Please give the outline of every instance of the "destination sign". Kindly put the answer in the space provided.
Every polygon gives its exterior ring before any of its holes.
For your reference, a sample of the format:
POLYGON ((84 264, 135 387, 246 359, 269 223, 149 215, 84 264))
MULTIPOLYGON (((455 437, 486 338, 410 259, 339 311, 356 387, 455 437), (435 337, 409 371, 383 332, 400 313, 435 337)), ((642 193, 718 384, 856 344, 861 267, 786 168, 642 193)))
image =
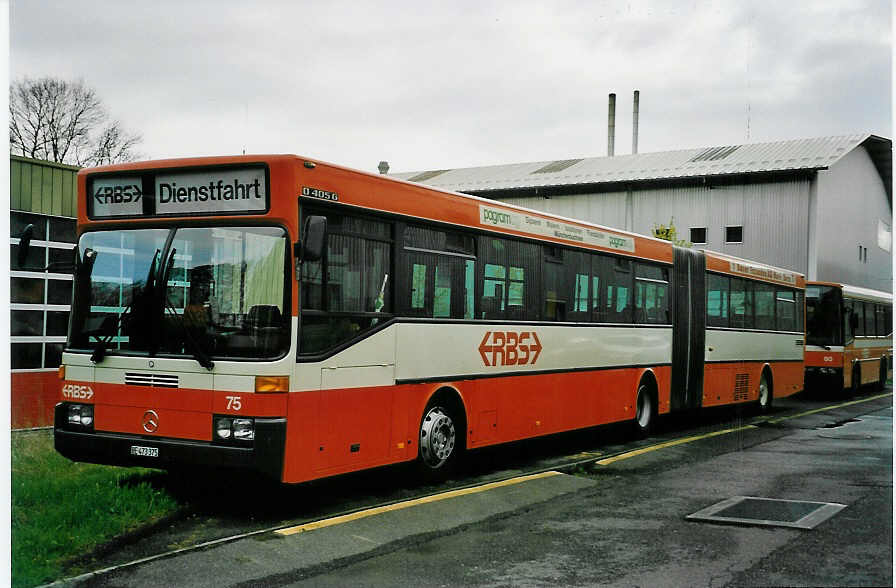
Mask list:
POLYGON ((783 270, 755 265, 742 261, 730 261, 729 263, 731 272, 758 278, 777 281, 789 284, 796 284, 797 280, 797 274, 783 270))
POLYGON ((265 212, 267 208, 267 189, 265 171, 261 166, 250 168, 212 170, 200 172, 181 172, 169 174, 159 174, 155 178, 156 213, 161 215, 186 214, 242 213, 265 212))
POLYGON ((268 190, 265 166, 252 166, 237 168, 207 168, 195 171, 157 172, 140 172, 136 175, 90 177, 88 183, 88 199, 91 218, 103 218, 133 216, 178 215, 250 213, 265 213, 268 208, 268 190), (148 190, 144 194, 144 185, 148 190))
POLYGON ((98 217, 143 215, 143 202, 142 181, 139 176, 130 177, 97 178, 93 180, 90 198, 92 204, 93 216, 98 217))
POLYGON ((480 205, 480 221, 481 225, 501 227, 540 236, 557 238, 612 249, 629 252, 634 252, 635 248, 634 238, 612 233, 594 228, 580 226, 488 206, 480 205))

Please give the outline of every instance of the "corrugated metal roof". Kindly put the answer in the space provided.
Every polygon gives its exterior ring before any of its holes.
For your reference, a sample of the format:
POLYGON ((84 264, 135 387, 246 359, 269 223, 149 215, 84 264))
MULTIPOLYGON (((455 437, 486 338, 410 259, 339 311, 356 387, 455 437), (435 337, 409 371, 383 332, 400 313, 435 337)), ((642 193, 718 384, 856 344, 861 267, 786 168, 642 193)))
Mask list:
MULTIPOLYGON (((884 141, 892 148, 890 140, 866 134, 724 146, 606 157, 595 157, 578 160, 562 160, 572 165, 551 167, 560 162, 547 161, 445 170, 423 182, 434 187, 461 192, 483 192, 493 190, 620 182, 629 182, 724 175, 823 169, 829 167, 850 151, 872 138, 877 142, 884 141)), ((892 157, 889 150, 878 149, 877 159, 886 152, 887 162, 874 161, 882 174, 889 190, 892 157)), ((427 172, 412 172, 389 174, 394 178, 410 180, 420 177, 427 172)))

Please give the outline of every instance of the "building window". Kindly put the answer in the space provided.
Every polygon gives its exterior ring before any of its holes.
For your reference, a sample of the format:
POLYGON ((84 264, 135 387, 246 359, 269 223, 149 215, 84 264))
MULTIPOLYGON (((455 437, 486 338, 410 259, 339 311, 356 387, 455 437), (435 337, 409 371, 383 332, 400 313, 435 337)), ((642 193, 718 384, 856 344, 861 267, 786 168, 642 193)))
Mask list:
POLYGON ((10 218, 10 252, 11 256, 10 299, 11 369, 17 370, 52 369, 59 365, 67 331, 72 288, 71 269, 58 264, 71 264, 74 259, 73 247, 76 240, 75 219, 11 211, 10 218), (29 223, 35 228, 25 264, 17 264, 18 237, 29 223), (57 265, 44 271, 49 262, 57 265))
POLYGON ((707 230, 706 227, 691 227, 690 230, 690 240, 692 244, 706 244, 707 242, 706 238, 707 234, 707 230))
POLYGON ((726 226, 725 231, 725 243, 743 243, 743 226, 726 226))

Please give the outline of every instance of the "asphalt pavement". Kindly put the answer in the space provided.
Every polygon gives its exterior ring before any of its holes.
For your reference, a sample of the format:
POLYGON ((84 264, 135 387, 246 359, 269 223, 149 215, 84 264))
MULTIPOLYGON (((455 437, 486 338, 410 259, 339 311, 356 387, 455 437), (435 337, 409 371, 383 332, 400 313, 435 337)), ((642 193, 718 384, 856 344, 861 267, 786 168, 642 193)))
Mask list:
POLYGON ((658 444, 631 454, 598 460, 570 473, 547 473, 459 491, 440 496, 265 534, 71 581, 67 584, 98 586, 655 586, 883 586, 893 585, 892 447, 892 398, 888 397, 757 425, 749 424, 658 444), (750 524, 691 520, 686 517, 727 500, 733 507, 720 513, 751 519, 750 524), (759 524, 761 518, 791 525, 810 520, 822 510, 835 511, 811 529, 759 524), (733 497, 751 497, 735 505, 733 497))

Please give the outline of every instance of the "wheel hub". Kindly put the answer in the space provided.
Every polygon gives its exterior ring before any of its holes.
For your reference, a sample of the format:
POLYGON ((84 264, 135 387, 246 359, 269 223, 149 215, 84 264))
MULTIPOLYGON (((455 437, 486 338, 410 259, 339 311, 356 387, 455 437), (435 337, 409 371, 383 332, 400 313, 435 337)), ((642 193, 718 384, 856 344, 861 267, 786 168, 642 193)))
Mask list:
POLYGON ((454 450, 456 437, 454 423, 441 407, 435 407, 427 413, 422 422, 420 434, 420 442, 421 454, 426 464, 433 468, 437 468, 444 464, 451 456, 454 450))

